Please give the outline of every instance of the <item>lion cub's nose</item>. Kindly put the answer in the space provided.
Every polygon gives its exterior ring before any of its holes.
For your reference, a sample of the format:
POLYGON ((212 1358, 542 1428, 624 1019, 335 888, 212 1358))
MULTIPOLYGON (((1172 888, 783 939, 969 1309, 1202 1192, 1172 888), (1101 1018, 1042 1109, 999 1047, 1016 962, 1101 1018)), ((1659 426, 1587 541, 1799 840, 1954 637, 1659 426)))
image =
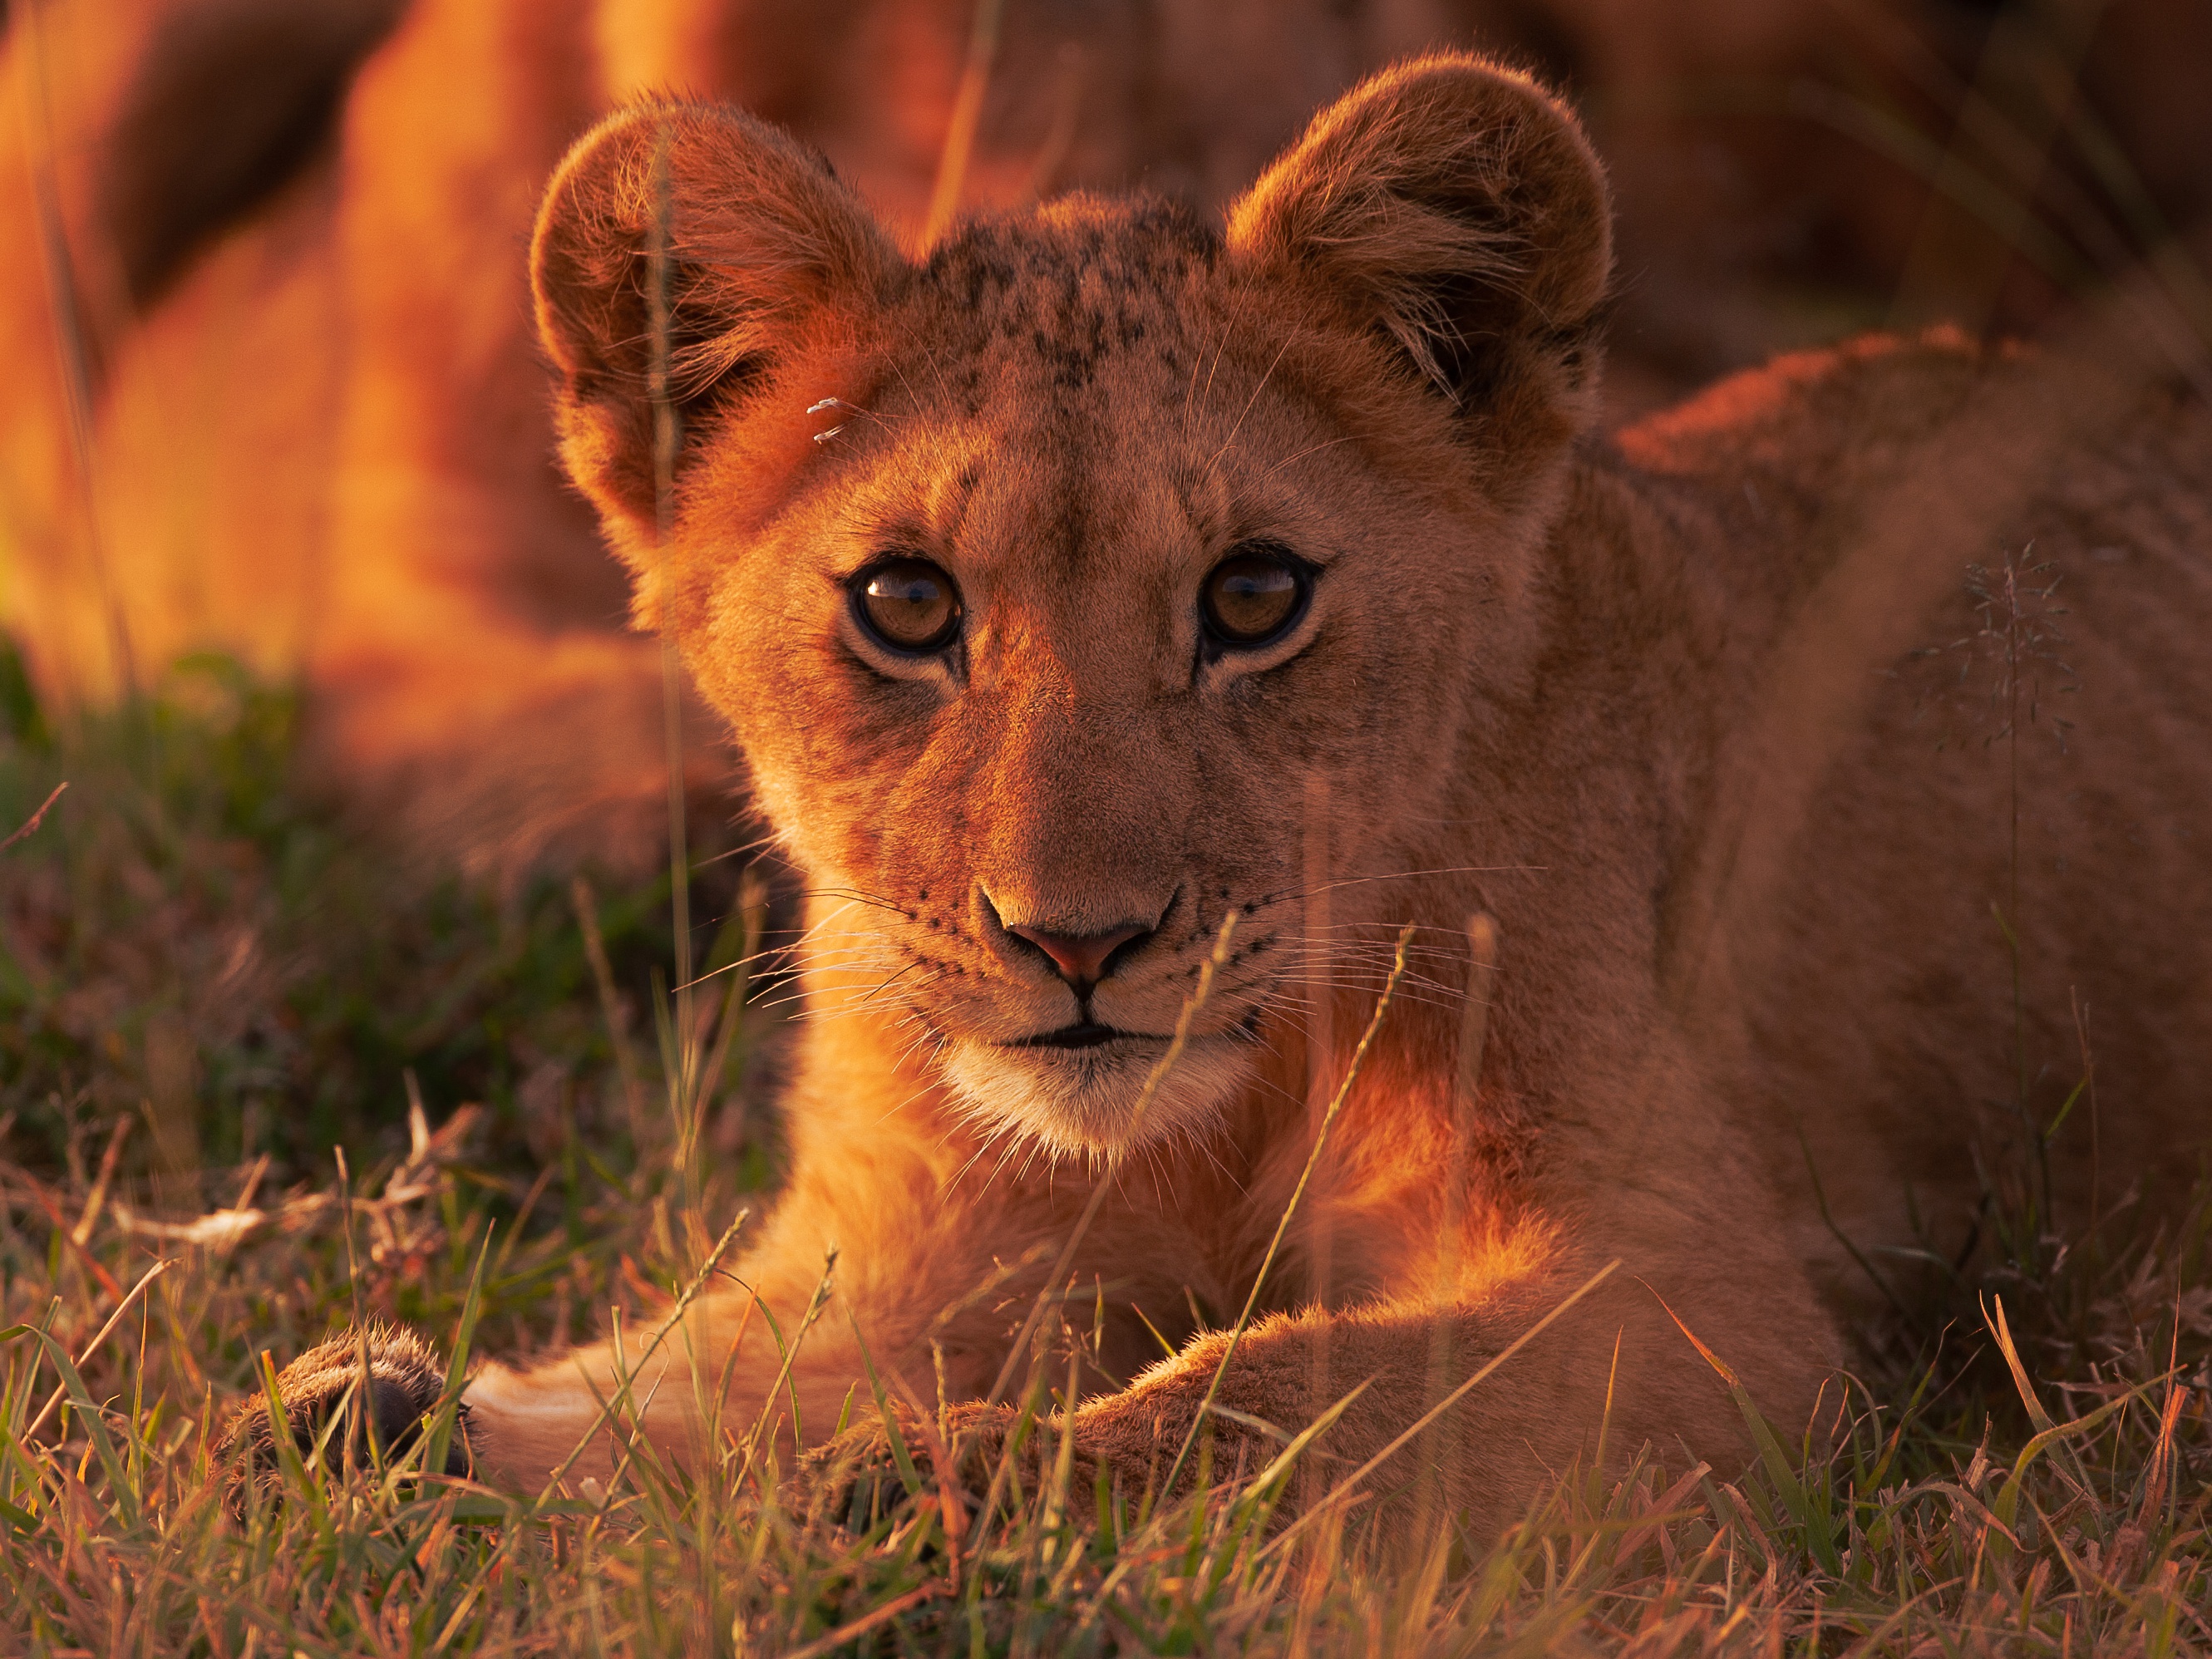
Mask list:
POLYGON ((1062 933, 1026 926, 1009 926, 1006 932, 1042 951, 1051 960, 1060 976, 1083 995, 1106 975, 1108 962, 1121 947, 1149 936, 1153 929, 1140 924, 1130 924, 1087 934, 1062 933))

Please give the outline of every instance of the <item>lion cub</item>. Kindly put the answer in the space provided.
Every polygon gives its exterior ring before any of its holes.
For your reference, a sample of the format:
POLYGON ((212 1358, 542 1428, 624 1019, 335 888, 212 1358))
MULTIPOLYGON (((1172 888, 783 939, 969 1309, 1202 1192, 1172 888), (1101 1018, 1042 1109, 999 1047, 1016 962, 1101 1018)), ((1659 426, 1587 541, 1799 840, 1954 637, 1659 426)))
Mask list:
MULTIPOLYGON (((475 1374, 455 1467, 524 1488, 610 1468, 599 1406, 627 1372, 657 1449, 698 1467, 702 1407, 723 1378, 736 1421, 793 1400, 818 1440, 872 1361, 903 1399, 955 1398, 951 1427, 988 1453, 1013 1419, 998 1389, 1034 1295, 1073 1286, 1103 1318, 1099 1376, 1071 1419, 1078 1457, 1134 1491, 1168 1479, 1205 1411, 1217 1469, 1263 1465, 1279 1442, 1364 1384, 1319 1446, 1326 1469, 1405 1486, 1407 1431, 1434 1401, 1586 1291, 1461 1400, 1445 1441, 1456 1500, 1495 1525, 1606 1434, 1735 1458, 1743 1427, 1696 1334, 1778 1420, 1802 1419, 1873 1291, 1846 1249, 1956 1248, 1973 1221, 1975 1151, 2054 1114, 2094 1032, 2106 1171, 2184 1168, 2204 1149, 2212 1010, 2203 711, 2212 705, 2212 420, 2115 343, 2090 361, 1882 340, 1777 363, 1607 442, 1590 435, 1611 256, 1604 173, 1571 115, 1528 79, 1468 56, 1436 56, 1382 74, 1325 111, 1215 228, 1162 202, 1079 197, 969 223, 915 264, 816 156, 735 110, 671 104, 619 114, 579 143, 552 181, 532 250, 540 332, 559 374, 562 456, 635 577, 639 624, 674 630, 701 691, 731 720, 764 811, 814 894, 801 963, 813 1019, 786 1107, 795 1168, 771 1220, 670 1341, 475 1374), (1226 1322, 1245 1302, 1404 937, 1407 963, 1228 1364, 1226 1322), (793 1333, 834 1248, 834 1303, 799 1346, 785 1392, 763 1304, 793 1333), (2039 711, 2067 684, 2069 729, 2039 711)), ((380 1404, 396 1436, 438 1389, 419 1345, 374 1340, 380 1404)), ((295 1429, 312 1425, 353 1372, 321 1349, 285 1374, 295 1429)), ((2065 1201, 2089 1202, 2089 1169, 2060 1158, 2065 1201)))

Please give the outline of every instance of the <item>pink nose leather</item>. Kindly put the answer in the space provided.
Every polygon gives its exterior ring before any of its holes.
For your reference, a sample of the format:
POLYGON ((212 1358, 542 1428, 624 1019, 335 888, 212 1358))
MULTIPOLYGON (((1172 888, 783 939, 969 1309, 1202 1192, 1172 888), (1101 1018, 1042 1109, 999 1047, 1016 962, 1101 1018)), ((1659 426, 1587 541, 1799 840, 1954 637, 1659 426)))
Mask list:
POLYGON ((1062 976, 1072 983, 1096 984, 1105 963, 1118 947, 1152 931, 1145 927, 1132 925, 1090 934, 1067 934, 1022 926, 1009 927, 1006 931, 1042 950, 1053 962, 1062 976))

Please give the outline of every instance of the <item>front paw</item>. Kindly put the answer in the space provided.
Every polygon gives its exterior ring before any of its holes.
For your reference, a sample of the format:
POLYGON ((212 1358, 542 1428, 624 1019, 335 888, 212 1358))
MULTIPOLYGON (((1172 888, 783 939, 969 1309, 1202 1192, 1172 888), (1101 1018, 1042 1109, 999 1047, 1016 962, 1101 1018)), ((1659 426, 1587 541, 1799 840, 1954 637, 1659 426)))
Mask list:
MULTIPOLYGON (((443 1393, 446 1373, 434 1348, 410 1331, 381 1327, 364 1334, 349 1333, 299 1355, 276 1379, 283 1424, 274 1420, 266 1395, 258 1390, 244 1401, 227 1427, 222 1450, 231 1462, 234 1504, 242 1504, 248 1486, 270 1480, 281 1466, 280 1433, 310 1466, 332 1472, 370 1463, 370 1434, 387 1462, 414 1449, 443 1393), (361 1386, 364 1349, 368 1370, 366 1389, 361 1386)), ((465 1404, 459 1408, 441 1472, 465 1477, 473 1467, 465 1404)))
POLYGON ((1039 1469, 1039 1442, 1057 1449, 1057 1433, 1033 1420, 1024 1426, 1013 1408, 973 1401, 952 1407, 938 1418, 927 1419, 899 1408, 888 1425, 880 1418, 856 1425, 807 1455, 801 1473, 815 1513, 836 1519, 853 1531, 863 1530, 918 1495, 951 1493, 963 1510, 990 1493, 995 1482, 1003 1496, 1017 1483, 1023 1491, 1033 1490, 1039 1469), (1013 1468, 1001 1475, 1000 1466, 1012 1455, 1013 1468))

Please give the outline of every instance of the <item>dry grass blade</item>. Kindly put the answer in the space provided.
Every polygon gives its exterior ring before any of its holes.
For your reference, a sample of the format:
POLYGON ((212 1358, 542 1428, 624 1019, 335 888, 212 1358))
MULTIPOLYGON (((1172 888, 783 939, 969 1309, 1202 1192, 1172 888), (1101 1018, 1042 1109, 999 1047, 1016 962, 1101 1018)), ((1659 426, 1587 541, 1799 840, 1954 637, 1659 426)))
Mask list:
MULTIPOLYGON (((1233 910, 1224 920, 1212 952, 1201 968, 1198 983, 1181 1010, 1170 1044, 1149 1074, 1132 1111, 1127 1139, 1135 1145, 1158 1089, 1184 1053, 1194 1024, 1210 995, 1216 975, 1227 960, 1229 944, 1237 926, 1237 915, 1233 910)), ((1098 1182, 1071 1232, 985 1398, 994 1402, 1001 1398, 1017 1368, 1026 1358, 1048 1302, 1065 1280, 1078 1247, 1095 1219, 1113 1183, 1103 1179, 1098 1182)))
POLYGON ((1367 1054, 1405 971, 1407 951, 1416 925, 1408 922, 1399 933, 1393 966, 1366 1027, 1354 1049, 1345 1076, 1322 1117, 1306 1161, 1256 1271, 1247 1298, 1231 1330, 1212 1377, 1165 1479, 1163 1489, 1172 1493, 1220 1389, 1222 1380, 1251 1321, 1268 1274, 1324 1150, 1329 1131, 1358 1076, 1367 1054))
POLYGON ((600 1002, 603 1019, 615 1054, 633 1136, 642 1145, 645 1120, 643 1092, 635 1050, 630 1040, 599 924, 596 897, 588 882, 580 875, 570 883, 570 896, 600 1002))
MULTIPOLYGON (((650 1360, 665 1341, 670 1334, 682 1326, 685 1314, 713 1275, 750 1214, 741 1209, 726 1227, 630 1370, 650 1360)), ((550 1498, 593 1437, 605 1426, 623 1398, 620 1394, 603 1404, 595 1419, 547 1480, 538 1499, 541 1504, 550 1498)), ((623 1352, 618 1340, 616 1352, 623 1352)))
POLYGON ((1335 1486, 1269 1547, 1285 1545, 1314 1517, 1351 1499, 1368 1477, 1408 1444, 1614 1273, 1622 1264, 1616 1259, 1606 1264, 1522 1334, 1335 1486))
POLYGON ((789 1650, 784 1659, 816 1659, 873 1631, 890 1620, 945 1593, 942 1585, 926 1585, 876 1607, 814 1640, 789 1650))
MULTIPOLYGON (((81 1370, 102 1347, 132 1308, 156 1279, 176 1265, 173 1260, 160 1260, 149 1268, 121 1300, 95 1336, 76 1357, 76 1364, 81 1370)), ((57 1386, 36 1416, 21 1431, 21 1437, 27 1442, 33 1440, 68 1395, 67 1385, 57 1386)))
POLYGON ((950 226, 958 209, 996 54, 1004 0, 975 0, 968 52, 951 113, 920 246, 925 250, 934 246, 950 226))
POLYGON ((0 841, 0 853, 3 853, 35 833, 42 824, 49 811, 69 787, 67 781, 56 785, 42 803, 20 827, 0 841))

